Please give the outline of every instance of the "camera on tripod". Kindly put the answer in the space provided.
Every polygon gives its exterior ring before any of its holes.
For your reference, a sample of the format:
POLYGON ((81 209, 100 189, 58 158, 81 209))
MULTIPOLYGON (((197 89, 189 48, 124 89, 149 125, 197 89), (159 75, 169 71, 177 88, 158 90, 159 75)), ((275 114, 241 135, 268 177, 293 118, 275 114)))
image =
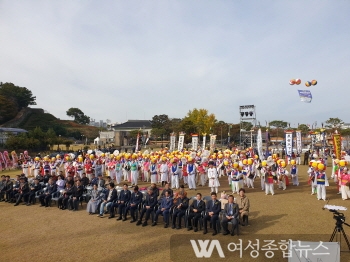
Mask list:
POLYGON ((333 216, 333 220, 334 218, 337 222, 344 223, 345 223, 345 219, 346 219, 343 213, 338 212, 337 210, 332 209, 328 211, 332 212, 334 214, 333 216))

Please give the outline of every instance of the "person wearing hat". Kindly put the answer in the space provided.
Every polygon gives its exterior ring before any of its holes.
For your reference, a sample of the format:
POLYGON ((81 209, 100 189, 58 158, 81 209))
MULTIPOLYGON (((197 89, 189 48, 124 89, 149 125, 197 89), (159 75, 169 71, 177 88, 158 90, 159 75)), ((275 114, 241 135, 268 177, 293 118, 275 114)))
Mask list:
POLYGON ((155 195, 154 194, 153 189, 151 186, 148 190, 144 204, 144 205, 141 212, 140 217, 137 223, 136 224, 137 226, 142 224, 143 227, 147 226, 147 222, 149 219, 151 214, 154 210, 155 207, 157 203, 157 199, 155 195), (143 216, 145 215, 146 213, 145 221, 142 223, 143 216))
POLYGON ((130 215, 132 219, 130 222, 131 223, 136 222, 135 211, 137 212, 137 209, 143 198, 143 194, 139 191, 139 187, 137 186, 134 187, 134 191, 131 195, 130 201, 124 210, 124 217, 123 221, 127 220, 127 214, 129 209, 130 211, 130 215))
POLYGON ((329 186, 326 174, 325 173, 325 166, 322 164, 318 164, 317 167, 318 170, 315 177, 317 186, 317 199, 326 201, 326 186, 329 186))
POLYGON ((174 159, 172 164, 170 168, 171 184, 171 188, 174 189, 174 188, 177 189, 179 188, 179 176, 180 170, 178 166, 177 161, 178 160, 174 159))
POLYGON ((168 166, 165 159, 162 159, 162 161, 159 169, 161 177, 161 182, 163 187, 165 183, 166 182, 168 181, 168 166))
POLYGON ((15 196, 16 202, 14 206, 18 206, 20 201, 21 201, 25 194, 27 194, 29 192, 29 188, 28 184, 25 180, 25 177, 20 177, 20 185, 18 189, 17 194, 15 196))
POLYGON ((342 199, 345 200, 349 199, 350 197, 350 191, 349 187, 350 181, 350 174, 348 172, 348 168, 346 167, 345 166, 341 175, 341 191, 342 199))
POLYGON ((194 189, 195 191, 196 189, 196 184, 195 180, 196 176, 196 166, 194 164, 194 159, 190 158, 189 157, 187 167, 188 181, 188 185, 190 190, 194 189))
POLYGON ((311 195, 314 195, 316 190, 317 184, 315 179, 316 175, 315 169, 314 168, 311 164, 313 162, 310 162, 310 167, 309 168, 307 172, 308 174, 308 184, 311 185, 311 195))
POLYGON ((218 188, 220 185, 218 178, 218 174, 217 170, 214 166, 214 162, 212 161, 210 161, 209 164, 208 172, 209 186, 211 188, 211 192, 215 192, 218 193, 218 188))

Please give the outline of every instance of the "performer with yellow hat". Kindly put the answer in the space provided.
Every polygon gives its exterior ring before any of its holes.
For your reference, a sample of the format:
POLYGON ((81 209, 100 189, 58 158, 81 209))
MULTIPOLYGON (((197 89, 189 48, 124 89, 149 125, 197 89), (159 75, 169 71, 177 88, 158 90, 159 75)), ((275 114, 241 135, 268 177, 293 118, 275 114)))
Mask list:
POLYGON ((320 162, 317 166, 318 171, 316 175, 317 191, 317 199, 319 200, 323 199, 322 200, 326 201, 326 186, 329 186, 327 178, 325 171, 325 165, 321 163, 320 162))

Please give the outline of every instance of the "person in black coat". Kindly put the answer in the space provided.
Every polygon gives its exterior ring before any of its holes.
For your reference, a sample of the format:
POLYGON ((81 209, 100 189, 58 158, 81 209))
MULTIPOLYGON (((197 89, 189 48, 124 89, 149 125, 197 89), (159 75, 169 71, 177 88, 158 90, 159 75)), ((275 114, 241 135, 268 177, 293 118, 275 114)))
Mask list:
POLYGON ((42 206, 48 207, 50 201, 52 197, 52 194, 56 192, 57 190, 57 186, 51 178, 48 183, 48 186, 43 190, 46 190, 45 193, 39 196, 39 201, 41 202, 41 206, 39 207, 44 207, 42 206))
MULTIPOLYGON (((131 197, 131 193, 128 189, 128 185, 126 184, 123 185, 123 189, 120 193, 119 197, 117 201, 118 205, 118 208, 119 218, 116 219, 118 220, 122 220, 122 214, 124 214, 126 208, 126 204, 130 201, 131 197)), ((127 220, 126 219, 124 215, 123 221, 127 220)))
POLYGON ((29 192, 29 188, 28 184, 22 176, 20 179, 20 186, 19 186, 17 194, 15 195, 16 201, 16 202, 14 206, 18 206, 20 201, 21 201, 25 194, 27 194, 29 192))
POLYGON ((201 216, 201 214, 205 209, 205 203, 202 199, 202 195, 201 193, 197 193, 196 197, 197 199, 193 201, 190 207, 190 210, 188 218, 188 231, 192 230, 193 229, 192 224, 192 218, 193 220, 194 228, 194 232, 197 232, 198 230, 198 221, 201 216))
POLYGON ((127 213, 129 209, 132 220, 129 222, 132 223, 136 221, 135 214, 135 212, 142 201, 143 197, 143 195, 139 190, 138 186, 137 185, 134 188, 134 192, 131 194, 131 198, 127 206, 124 210, 124 218, 123 220, 124 222, 127 218, 127 213))
POLYGON ((77 211, 78 209, 80 198, 82 197, 84 188, 83 187, 81 184, 80 180, 78 180, 77 179, 76 184, 73 188, 73 191, 71 196, 68 202, 70 206, 73 211, 77 211))
POLYGON ((30 186, 30 191, 24 195, 24 203, 22 203, 27 205, 27 206, 31 205, 32 200, 35 198, 35 194, 42 188, 40 183, 38 179, 35 179, 34 182, 35 183, 30 186))
POLYGON ((137 223, 135 224, 138 225, 147 226, 147 221, 149 220, 151 213, 152 212, 153 212, 155 207, 157 203, 157 198, 154 193, 152 188, 151 186, 148 190, 148 194, 147 194, 143 209, 142 209, 140 217, 137 223), (145 213, 146 213, 145 221, 142 224, 142 219, 145 213))
POLYGON ((206 210, 207 214, 205 215, 203 219, 204 225, 204 229, 203 234, 207 234, 207 221, 210 221, 212 225, 214 231, 212 235, 214 235, 213 236, 217 234, 217 221, 219 218, 219 214, 221 210, 221 205, 220 201, 217 200, 217 194, 214 192, 212 192, 211 195, 212 200, 208 201, 208 202, 206 205, 206 210))
POLYGON ((66 187, 63 192, 61 197, 58 198, 58 208, 65 210, 67 207, 68 201, 71 196, 72 196, 74 187, 73 188, 69 182, 66 182, 66 187))
POLYGON ((172 229, 175 229, 176 221, 178 218, 178 224, 176 227, 176 229, 181 229, 181 218, 184 216, 189 205, 189 199, 187 198, 185 193, 181 193, 179 197, 176 200, 174 210, 172 216, 172 229))

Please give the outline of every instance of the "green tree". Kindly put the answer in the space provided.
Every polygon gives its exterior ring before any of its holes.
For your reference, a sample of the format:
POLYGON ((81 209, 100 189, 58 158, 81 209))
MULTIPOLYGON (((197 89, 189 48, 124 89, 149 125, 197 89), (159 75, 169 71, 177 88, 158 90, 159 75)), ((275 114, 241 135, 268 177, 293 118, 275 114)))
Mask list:
POLYGON ((70 140, 66 140, 65 139, 64 144, 66 147, 67 152, 68 151, 70 147, 73 143, 74 142, 70 140))
POLYGON ((18 111, 18 107, 14 99, 12 98, 7 97, 3 95, 0 95, 0 124, 2 124, 14 118, 16 115, 18 111))
POLYGON ((74 122, 81 124, 89 124, 90 122, 90 118, 83 113, 79 108, 69 108, 66 113, 68 115, 66 116, 72 117, 74 118, 74 122))
POLYGON ((272 121, 268 124, 271 126, 278 128, 287 128, 288 124, 287 122, 279 120, 275 120, 273 121, 272 121))
POLYGON ((331 118, 326 121, 325 122, 326 126, 325 124, 325 127, 332 128, 340 128, 344 123, 341 119, 337 118, 331 118))
POLYGON ((32 93, 30 90, 25 87, 22 87, 16 86, 12 83, 5 83, 0 86, 0 95, 6 96, 6 97, 14 99, 17 104, 19 110, 23 108, 27 107, 30 105, 36 105, 36 101, 35 103, 36 98, 32 93))
POLYGON ((154 140, 158 140, 158 138, 161 138, 166 132, 166 130, 162 128, 152 128, 151 133, 152 136, 154 140))
POLYGON ((300 124, 298 127, 299 130, 303 133, 307 133, 309 131, 309 127, 305 124, 300 124))
POLYGON ((165 131, 170 133, 172 131, 168 128, 170 128, 170 120, 168 116, 169 115, 162 114, 164 115, 157 115, 153 116, 152 121, 151 119, 152 128, 164 129, 165 131))

